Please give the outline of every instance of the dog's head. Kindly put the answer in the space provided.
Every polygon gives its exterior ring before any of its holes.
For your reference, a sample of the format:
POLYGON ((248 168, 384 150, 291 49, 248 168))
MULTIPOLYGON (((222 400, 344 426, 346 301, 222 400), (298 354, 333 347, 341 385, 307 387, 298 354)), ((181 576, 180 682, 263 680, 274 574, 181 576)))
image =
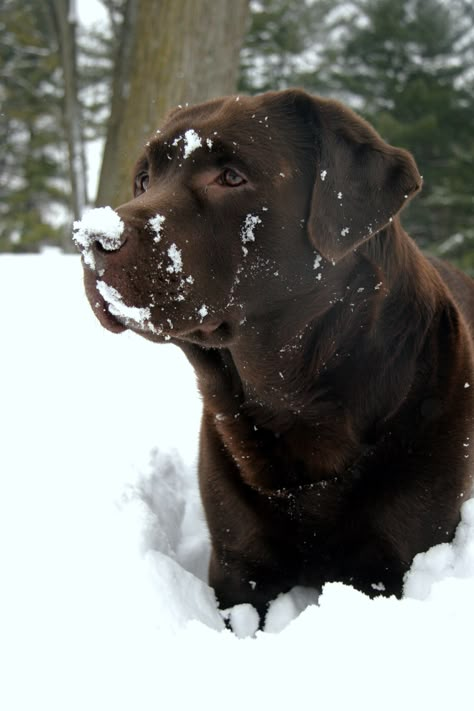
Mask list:
POLYGON ((338 102, 316 98, 296 89, 250 97, 228 97, 172 112, 162 128, 151 137, 135 167, 133 200, 115 209, 97 208, 75 225, 75 240, 83 254, 86 290, 91 304, 102 323, 113 332, 129 328, 155 340, 182 338, 214 346, 230 342, 246 324, 324 286, 324 268, 342 263, 356 248, 389 224, 422 183, 411 155, 386 144, 368 124, 338 102))

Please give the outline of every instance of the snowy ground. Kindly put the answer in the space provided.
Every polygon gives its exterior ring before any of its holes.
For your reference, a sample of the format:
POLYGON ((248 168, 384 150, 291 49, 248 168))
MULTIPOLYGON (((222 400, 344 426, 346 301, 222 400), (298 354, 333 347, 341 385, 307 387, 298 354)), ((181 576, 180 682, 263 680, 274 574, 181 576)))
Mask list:
MULTIPOLYGON (((51 253, 38 257, 0 257, 1 363, 0 533, 1 563, 0 612, 0 707, 6 711, 42 709, 68 711, 123 710, 220 710, 317 708, 327 710, 472 709, 474 702, 474 500, 466 502, 455 544, 438 547, 417 559, 407 582, 405 600, 369 599, 347 586, 332 584, 325 588, 316 606, 316 592, 299 589, 273 603, 266 631, 241 640, 225 629, 205 579, 208 550, 207 537, 196 488, 195 467, 199 405, 192 372, 176 348, 153 345, 129 334, 115 336, 104 331, 95 320, 83 295, 79 259, 51 253)), ((235 623, 241 634, 252 629, 252 610, 235 610, 235 623)))

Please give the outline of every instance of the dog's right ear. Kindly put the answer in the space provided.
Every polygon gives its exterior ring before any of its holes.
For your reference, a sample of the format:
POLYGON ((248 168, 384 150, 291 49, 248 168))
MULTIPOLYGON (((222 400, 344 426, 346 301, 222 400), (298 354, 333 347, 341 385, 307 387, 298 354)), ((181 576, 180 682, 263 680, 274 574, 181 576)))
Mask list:
MULTIPOLYGON (((336 101, 314 97, 302 91, 292 91, 294 110, 306 123, 310 122, 313 126, 317 165, 308 224, 308 234, 315 248, 326 258, 336 262, 373 235, 383 229, 421 187, 422 180, 414 160, 407 151, 393 147, 386 143, 369 124, 348 108, 336 101)), ((289 91, 286 100, 290 98, 289 91)))

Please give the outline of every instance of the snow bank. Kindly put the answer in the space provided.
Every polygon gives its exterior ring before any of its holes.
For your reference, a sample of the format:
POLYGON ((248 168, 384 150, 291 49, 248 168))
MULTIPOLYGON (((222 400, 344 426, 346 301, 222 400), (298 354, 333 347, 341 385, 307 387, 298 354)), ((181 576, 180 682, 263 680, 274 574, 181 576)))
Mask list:
MULTIPOLYGON (((142 522, 137 524, 137 529, 145 533, 139 548, 144 555, 150 550, 157 550, 182 566, 183 576, 182 581, 176 569, 172 568, 176 586, 169 590, 170 599, 180 599, 179 588, 190 586, 185 568, 195 559, 194 575, 205 580, 208 555, 208 545, 199 504, 191 494, 188 482, 179 459, 171 459, 155 451, 149 475, 135 491, 131 500, 139 500, 146 505, 146 511, 142 515, 142 522), (192 526, 193 530, 185 532, 182 525, 188 497, 197 519, 192 526), (181 552, 189 546, 188 535, 190 540, 194 539, 192 554, 181 558, 181 552)), ((387 611, 407 604, 410 597, 419 600, 442 599, 459 585, 458 580, 469 581, 466 589, 474 590, 474 498, 466 502, 462 508, 462 519, 453 542, 436 546, 415 558, 411 571, 407 575, 403 600, 380 598, 374 602, 367 597, 367 610, 371 610, 374 605, 386 606, 387 611)), ((266 619, 265 632, 275 633, 283 630, 309 606, 318 604, 318 591, 307 588, 297 587, 290 592, 279 596, 271 605, 266 619)), ((255 635, 258 625, 255 612, 250 605, 241 605, 224 613, 225 618, 236 624, 238 636, 243 637, 255 635)), ((343 594, 335 591, 348 586, 326 585, 319 601, 320 606, 327 597, 343 594)), ((186 623, 190 619, 205 620, 199 617, 186 617, 186 609, 182 609, 181 620, 186 623)), ((199 587, 203 594, 203 603, 209 604, 209 590, 199 587)), ((354 596, 348 599, 359 600, 362 593, 354 592, 354 596)), ((216 629, 221 627, 214 622, 210 625, 216 629)), ((160 560, 160 571, 164 562, 160 560)))
POLYGON ((427 552, 417 555, 414 560, 411 569, 406 577, 404 589, 405 596, 421 600, 428 599, 436 588, 436 584, 450 578, 470 578, 474 580, 474 498, 465 502, 461 511, 461 522, 458 527, 453 543, 446 543, 435 546, 427 552))
POLYGON ((407 579, 405 599, 370 599, 346 585, 329 584, 320 592, 298 587, 272 603, 265 632, 255 632, 255 614, 250 606, 239 606, 229 613, 242 639, 227 631, 205 579, 209 553, 208 537, 196 484, 195 464, 200 406, 192 372, 177 348, 154 345, 131 334, 112 335, 99 326, 84 297, 79 259, 51 254, 41 257, 0 257, 0 297, 3 332, 2 366, 0 539, 2 570, 0 617, 0 708, 10 711, 46 708, 52 711, 186 709, 320 708, 330 710, 468 709, 473 705, 472 642, 474 631, 474 500, 466 501, 455 541, 418 556, 407 579))

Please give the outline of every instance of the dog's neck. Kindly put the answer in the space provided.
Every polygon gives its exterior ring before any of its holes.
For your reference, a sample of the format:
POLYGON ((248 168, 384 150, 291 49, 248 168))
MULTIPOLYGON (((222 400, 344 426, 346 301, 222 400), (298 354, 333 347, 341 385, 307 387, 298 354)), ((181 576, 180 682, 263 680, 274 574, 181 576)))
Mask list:
MULTIPOLYGON (((419 269, 418 265, 423 258, 414 243, 403 231, 397 222, 346 258, 344 265, 328 266, 326 281, 284 309, 263 319, 260 314, 253 322, 251 317, 236 341, 229 347, 225 360, 235 371, 235 378, 241 383, 242 395, 250 407, 280 414, 282 410, 310 421, 318 416, 316 402, 324 400, 329 388, 336 389, 346 402, 353 402, 358 390, 366 390, 368 381, 380 375, 364 370, 369 357, 377 364, 377 352, 386 350, 390 333, 396 334, 392 352, 400 347, 400 339, 408 339, 411 331, 424 332, 419 323, 429 324, 436 306, 434 283, 439 281, 434 270, 419 269), (422 277, 430 283, 419 284, 422 277), (404 306, 397 310, 399 302, 404 306)), ((397 368, 396 359, 391 363, 379 364, 390 380, 390 368, 397 368)), ((422 344, 415 342, 413 348, 419 348, 422 344)))
POLYGON ((205 404, 218 412, 242 409, 251 414, 257 425, 264 422, 278 430, 289 429, 296 420, 311 427, 323 419, 354 419, 367 431, 373 420, 386 418, 396 410, 411 385, 411 375, 402 373, 398 355, 406 346, 418 351, 422 346, 421 340, 436 307, 436 271, 418 266, 423 259, 416 246, 396 223, 345 258, 344 264, 326 265, 325 276, 317 286, 273 313, 251 315, 235 340, 225 348, 206 349, 196 346, 181 344, 195 369, 205 404), (430 281, 425 289, 420 278, 430 281), (384 355, 388 352, 392 357, 389 363, 384 355), (334 410, 334 402, 341 404, 334 410))

